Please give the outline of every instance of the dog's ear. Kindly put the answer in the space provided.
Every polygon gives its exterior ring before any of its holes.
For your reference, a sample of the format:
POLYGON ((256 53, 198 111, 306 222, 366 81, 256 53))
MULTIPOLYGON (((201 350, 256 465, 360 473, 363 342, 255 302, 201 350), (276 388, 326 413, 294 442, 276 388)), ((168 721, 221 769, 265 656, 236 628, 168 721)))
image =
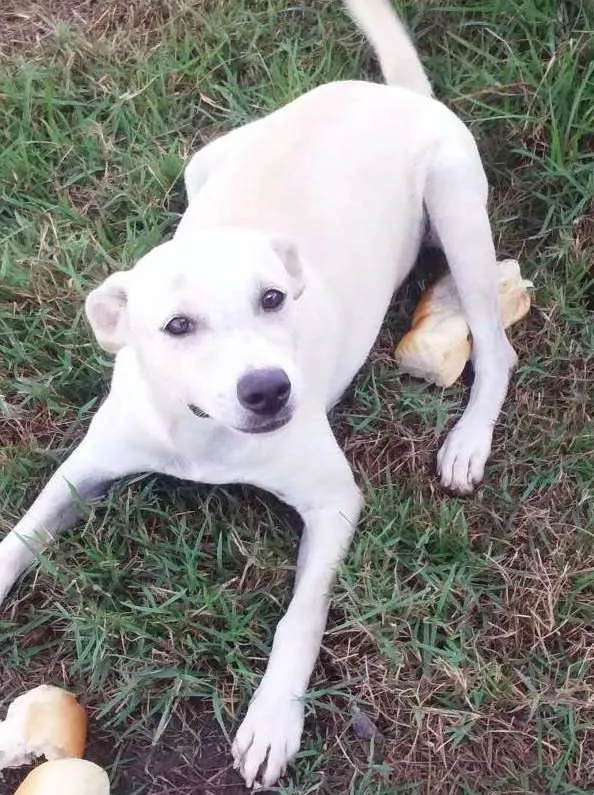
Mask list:
POLYGON ((130 277, 129 272, 119 271, 107 277, 103 283, 89 294, 85 303, 85 311, 98 343, 105 350, 111 353, 116 353, 125 345, 127 336, 127 290, 130 277))
POLYGON ((291 278, 293 283, 293 295, 294 299, 299 298, 305 287, 305 276, 303 270, 301 261, 296 247, 294 243, 284 238, 273 238, 272 243, 273 249, 283 263, 287 272, 291 278))

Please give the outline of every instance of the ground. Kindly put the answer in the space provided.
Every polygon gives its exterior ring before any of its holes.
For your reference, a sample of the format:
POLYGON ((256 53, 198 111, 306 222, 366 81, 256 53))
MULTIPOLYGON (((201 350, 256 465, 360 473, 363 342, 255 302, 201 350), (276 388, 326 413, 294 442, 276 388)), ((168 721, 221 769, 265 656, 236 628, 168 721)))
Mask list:
MULTIPOLYGON (((279 793, 556 793, 574 795, 594 790, 594 576, 592 487, 592 263, 594 255, 594 71, 592 53, 594 10, 586 0, 430 0, 401 4, 439 96, 468 123, 478 140, 492 186, 491 211, 498 253, 518 258, 535 285, 533 310, 510 334, 521 361, 500 421, 484 485, 468 500, 442 493, 434 475, 435 452, 465 397, 467 382, 442 391, 396 373, 392 346, 405 329, 427 270, 420 270, 396 299, 376 350, 332 420, 368 500, 365 516, 338 580, 323 649, 308 695, 306 734, 296 766, 277 788, 279 793)), ((54 467, 81 435, 109 378, 110 360, 94 345, 82 313, 83 295, 111 270, 127 266, 174 228, 182 203, 179 179, 184 159, 201 143, 333 77, 378 77, 373 57, 335 1, 231 0, 48 0, 39 4, 11 1, 0 9, 0 238, 0 533, 10 530, 54 467)), ((118 485, 13 593, 0 619, 1 708, 20 690, 47 681, 75 689, 89 709, 92 730, 88 756, 107 766, 115 795, 149 795, 244 792, 230 765, 228 744, 265 662, 275 624, 289 596, 299 526, 282 506, 251 490, 199 488, 163 479, 137 478, 118 485)), ((25 774, 17 770, 0 783, 8 795, 25 774)))

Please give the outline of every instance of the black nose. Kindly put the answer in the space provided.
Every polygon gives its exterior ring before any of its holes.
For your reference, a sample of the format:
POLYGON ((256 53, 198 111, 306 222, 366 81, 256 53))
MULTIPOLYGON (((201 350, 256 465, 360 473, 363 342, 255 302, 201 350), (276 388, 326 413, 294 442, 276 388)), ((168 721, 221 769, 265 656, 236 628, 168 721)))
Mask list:
POLYGON ((278 413, 286 404, 289 398, 291 390, 291 383, 285 371, 279 368, 254 369, 242 376, 238 381, 237 390, 238 399, 243 407, 258 415, 267 416, 272 416, 278 413))

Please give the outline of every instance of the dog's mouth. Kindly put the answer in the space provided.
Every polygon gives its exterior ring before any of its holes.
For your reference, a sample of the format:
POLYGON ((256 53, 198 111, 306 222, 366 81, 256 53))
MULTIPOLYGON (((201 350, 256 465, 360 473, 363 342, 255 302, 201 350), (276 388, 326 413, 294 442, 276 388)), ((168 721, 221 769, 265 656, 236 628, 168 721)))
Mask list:
POLYGON ((247 425, 243 427, 238 427, 237 430, 243 433, 250 434, 262 434, 271 433, 280 429, 286 425, 292 419, 292 411, 288 410, 280 413, 272 418, 253 420, 247 425))
POLYGON ((188 407, 193 414, 199 418, 209 418, 209 415, 197 406, 193 404, 189 404, 188 407))
MULTIPOLYGON (((280 429, 286 425, 292 419, 292 411, 286 410, 271 418, 254 420, 245 426, 234 429, 246 434, 262 434, 271 433, 280 429)), ((194 404, 188 404, 189 410, 197 417, 203 419, 211 419, 210 415, 194 404)))

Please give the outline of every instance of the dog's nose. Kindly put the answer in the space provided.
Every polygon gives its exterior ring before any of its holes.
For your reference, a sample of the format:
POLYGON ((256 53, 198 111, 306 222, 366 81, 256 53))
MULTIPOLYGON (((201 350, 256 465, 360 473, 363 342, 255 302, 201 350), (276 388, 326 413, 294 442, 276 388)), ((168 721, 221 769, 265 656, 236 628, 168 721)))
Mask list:
POLYGON ((239 401, 243 407, 258 415, 267 416, 272 416, 278 413, 286 404, 289 398, 291 390, 291 383, 285 371, 279 368, 267 368, 249 371, 238 380, 237 393, 239 401))

